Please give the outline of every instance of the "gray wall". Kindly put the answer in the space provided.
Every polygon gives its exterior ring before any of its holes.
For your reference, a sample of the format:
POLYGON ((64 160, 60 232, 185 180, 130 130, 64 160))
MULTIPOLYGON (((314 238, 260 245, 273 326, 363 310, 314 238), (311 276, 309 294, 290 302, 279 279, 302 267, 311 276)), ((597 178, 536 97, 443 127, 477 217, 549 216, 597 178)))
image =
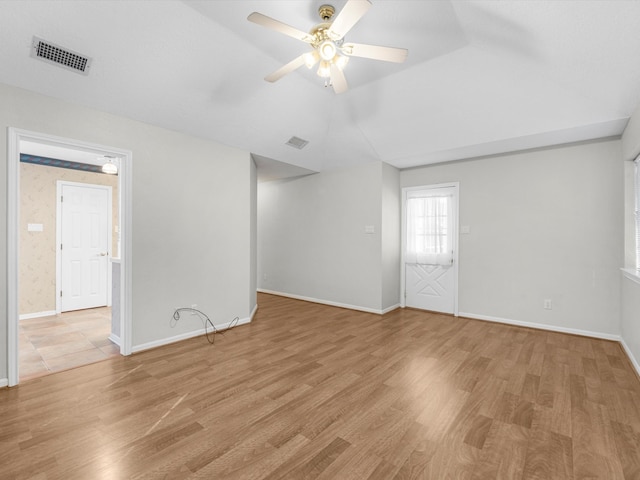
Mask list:
POLYGON ((628 349, 634 358, 633 360, 640 374, 640 280, 635 281, 625 277, 622 280, 622 316, 621 335, 628 349))
MULTIPOLYGON (((635 265, 635 226, 634 215, 635 205, 633 176, 634 172, 632 161, 640 154, 640 106, 632 116, 622 136, 623 152, 625 164, 625 267, 634 269, 640 266, 635 265)), ((640 279, 636 272, 635 280, 623 276, 622 283, 622 293, 621 297, 622 305, 621 327, 623 340, 633 356, 637 368, 639 368, 640 357, 640 279)))
MULTIPOLYGON (((251 161, 249 153, 181 134, 139 124, 141 128, 130 127, 134 163, 133 186, 133 347, 204 328, 197 316, 185 315, 174 329, 167 322, 175 309, 195 304, 217 324, 229 322, 235 317, 246 318, 250 315, 250 232, 251 204, 250 191, 251 161), (165 169, 153 168, 159 165, 170 166, 165 169)), ((125 138, 110 141, 122 147, 125 138)))
POLYGON ((640 104, 631 117, 623 133, 622 140, 622 148, 623 160, 634 160, 640 153, 640 104))
POLYGON ((623 261, 623 167, 619 140, 608 140, 436 165, 401 172, 402 187, 460 181, 460 225, 470 227, 470 234, 460 236, 459 259, 459 315, 469 314, 521 322, 529 322, 567 329, 616 335, 620 333, 620 267, 623 261), (543 300, 549 298, 553 303, 553 310, 543 310, 543 300))
POLYGON ((250 216, 249 220, 250 238, 250 266, 249 277, 250 282, 249 295, 249 306, 251 313, 257 305, 257 167, 255 161, 251 157, 250 166, 250 179, 249 183, 250 193, 250 216))
MULTIPOLYGON (((0 126, 4 133, 9 126, 133 151, 133 346, 140 345, 201 329, 203 324, 187 316, 173 329, 168 322, 175 308, 195 303, 218 324, 236 317, 248 318, 251 308, 251 248, 250 233, 252 164, 248 152, 72 104, 0 84, 0 126)), ((6 132, 0 138, 0 208, 5 220, 0 222, 0 343, 5 353, 7 344, 6 223, 6 132)), ((7 358, 4 352, 0 357, 0 378, 7 377, 7 358)))
MULTIPOLYGON (((8 326, 7 319, 8 315, 7 306, 7 160, 6 162, 7 149, 6 120, 1 120, 3 128, 0 134, 0 157, 4 160, 3 165, 0 169, 0 215, 3 220, 0 223, 0 353, 0 383, 4 379, 8 379, 8 353, 7 330, 8 326)), ((5 107, 2 103, 3 107, 0 111, 0 120, 5 114, 5 107)), ((0 100, 6 95, 0 94, 0 100)))
POLYGON ((382 163, 382 191, 381 234, 382 292, 382 310, 393 308, 400 303, 400 269, 401 247, 400 243, 401 233, 400 229, 401 221, 401 204, 400 171, 386 163, 382 163))
POLYGON ((635 166, 633 161, 623 161, 624 175, 624 250, 625 254, 623 267, 634 269, 636 268, 636 257, 635 204, 635 166))
POLYGON ((399 301, 391 292, 397 291, 398 252, 396 239, 399 234, 398 210, 394 213, 388 211, 398 208, 397 170, 378 162, 361 166, 324 172, 304 177, 261 183, 258 189, 258 285, 261 289, 368 310, 379 311, 399 301), (365 233, 365 226, 374 226, 374 234, 365 233), (383 237, 389 246, 383 250, 383 237), (386 214, 383 222, 383 202, 386 214))

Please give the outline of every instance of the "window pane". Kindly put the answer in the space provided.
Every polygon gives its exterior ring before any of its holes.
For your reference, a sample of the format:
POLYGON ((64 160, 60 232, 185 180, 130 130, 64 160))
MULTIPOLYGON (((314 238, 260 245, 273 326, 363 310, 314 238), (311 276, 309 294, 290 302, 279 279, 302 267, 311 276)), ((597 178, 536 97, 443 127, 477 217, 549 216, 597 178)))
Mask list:
POLYGON ((422 253, 434 254, 447 253, 450 249, 449 244, 448 233, 449 197, 434 197, 412 198, 408 200, 407 236, 407 250, 422 253))

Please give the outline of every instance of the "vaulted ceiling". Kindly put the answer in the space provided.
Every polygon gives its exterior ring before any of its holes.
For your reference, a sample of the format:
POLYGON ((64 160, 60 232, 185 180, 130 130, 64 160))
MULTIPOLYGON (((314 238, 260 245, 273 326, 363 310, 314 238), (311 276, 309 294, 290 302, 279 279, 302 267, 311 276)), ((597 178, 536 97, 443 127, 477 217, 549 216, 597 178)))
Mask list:
POLYGON ((0 82, 248 150, 262 160, 271 159, 315 171, 379 160, 401 168, 621 134, 640 97, 640 0, 538 0, 464 1, 372 0, 373 7, 348 34, 347 41, 408 48, 409 56, 403 65, 352 57, 345 70, 350 89, 337 96, 314 72, 303 67, 272 84, 262 78, 310 48, 306 44, 245 20, 255 10, 306 32, 319 22, 317 7, 330 2, 339 12, 346 0, 224 1, 135 0, 121 1, 2 0, 0 4, 0 82), (88 75, 81 75, 29 57, 33 35, 93 58, 88 75), (284 145, 294 135, 310 141, 302 151, 284 145))

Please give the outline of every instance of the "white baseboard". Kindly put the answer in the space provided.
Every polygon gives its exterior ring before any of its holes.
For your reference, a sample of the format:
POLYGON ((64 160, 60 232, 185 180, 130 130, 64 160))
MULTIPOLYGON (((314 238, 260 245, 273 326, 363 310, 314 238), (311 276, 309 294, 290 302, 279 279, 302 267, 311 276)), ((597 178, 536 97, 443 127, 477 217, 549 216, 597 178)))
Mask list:
POLYGON ((280 296, 294 299, 331 306, 342 308, 370 313, 378 314, 380 315, 386 313, 399 307, 399 304, 388 308, 384 310, 347 304, 298 295, 263 289, 257 289, 258 292, 280 296))
MULTIPOLYGON (((138 345, 132 346, 132 353, 135 353, 154 348, 174 343, 191 338, 203 335, 207 332, 211 333, 211 329, 206 330, 203 328, 198 330, 184 333, 174 336, 138 345)), ((234 325, 237 326, 250 323, 257 308, 256 306, 252 312, 251 316, 247 318, 241 319, 234 325)), ((216 330, 224 330, 231 326, 232 321, 221 324, 214 324, 216 330)))
POLYGON ((0 378, 0 388, 9 386, 8 385, 8 378, 0 378))
POLYGON ((624 350, 636 371, 637 374, 640 378, 640 365, 638 361, 633 354, 631 350, 626 343, 623 338, 620 341, 620 342, 624 350))
POLYGON ((401 307, 400 303, 394 305, 382 310, 381 313, 381 314, 385 314, 390 312, 401 307))
POLYGON ((620 342, 622 339, 619 335, 569 328, 531 322, 520 321, 490 316, 459 312, 459 317, 464 317, 472 319, 487 321, 517 326, 570 334, 609 340, 620 342))
POLYGON ((19 316, 19 320, 24 320, 43 317, 52 316, 54 316, 58 313, 54 310, 52 311, 45 311, 26 314, 20 314, 19 316))
POLYGON ((121 342, 120 337, 115 335, 112 333, 111 333, 108 338, 109 340, 115 344, 120 347, 121 346, 121 342))

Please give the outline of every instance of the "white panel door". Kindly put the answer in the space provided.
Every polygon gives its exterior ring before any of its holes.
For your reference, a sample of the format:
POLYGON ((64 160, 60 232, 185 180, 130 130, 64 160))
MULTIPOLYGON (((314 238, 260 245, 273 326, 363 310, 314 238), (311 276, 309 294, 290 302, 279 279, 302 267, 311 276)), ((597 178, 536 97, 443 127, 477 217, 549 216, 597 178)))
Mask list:
POLYGON ((64 184, 62 188, 61 217, 61 303, 61 311, 66 311, 98 307, 107 305, 107 288, 109 249, 109 193, 108 188, 97 186, 78 186, 64 184))
POLYGON ((405 282, 405 306, 445 313, 455 313, 455 302, 457 285, 456 270, 454 263, 456 257, 457 203, 457 187, 436 187, 421 189, 413 189, 405 191, 404 206, 405 229, 404 236, 405 282))
POLYGON ((454 301, 454 283, 453 266, 408 264, 406 268, 406 306, 427 310, 445 313, 454 313, 455 304, 454 301))

